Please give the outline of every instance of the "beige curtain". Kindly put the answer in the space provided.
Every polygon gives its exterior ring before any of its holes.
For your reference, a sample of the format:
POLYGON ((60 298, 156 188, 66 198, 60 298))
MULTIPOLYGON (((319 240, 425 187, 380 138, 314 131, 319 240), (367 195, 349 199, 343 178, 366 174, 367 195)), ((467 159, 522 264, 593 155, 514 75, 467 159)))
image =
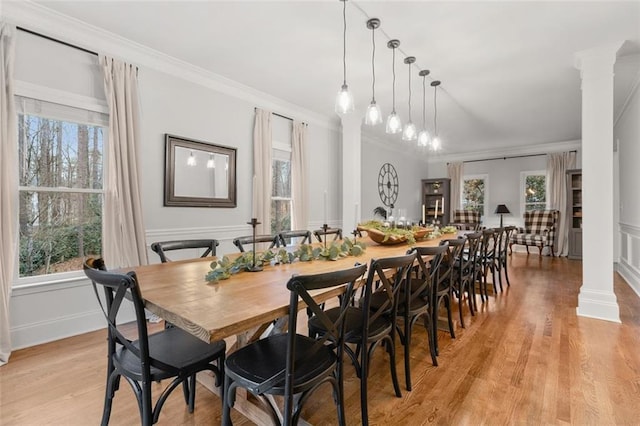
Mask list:
POLYGON ((300 122, 294 121, 292 135, 291 175, 292 179, 292 229, 297 230, 301 230, 308 229, 308 197, 306 147, 307 131, 307 125, 300 122))
POLYGON ((271 112, 256 108, 255 113, 253 155, 253 164, 254 170, 252 194, 252 217, 257 218, 261 224, 257 226, 256 230, 257 234, 270 234, 271 195, 272 153, 272 141, 271 112))
POLYGON ((560 212, 558 227, 556 231, 556 240, 554 244, 554 253, 558 256, 568 256, 568 238, 569 220, 567 212, 567 194, 566 171, 575 168, 576 162, 576 152, 563 152, 561 153, 553 153, 547 155, 547 169, 546 173, 547 189, 547 204, 549 209, 556 210, 560 212))
POLYGON ((454 217, 455 211, 461 209, 461 189, 463 174, 463 162, 452 162, 447 164, 448 177, 450 178, 450 221, 454 221, 454 217))
POLYGON ((106 96, 109 108, 109 134, 107 164, 107 183, 105 189, 105 198, 103 228, 104 260, 110 268, 142 265, 147 263, 147 255, 142 210, 138 153, 138 146, 141 141, 139 133, 140 122, 139 117, 139 105, 137 75, 137 68, 118 60, 100 55, 100 62, 104 72, 106 96))
POLYGON ((10 315, 9 311, 17 243, 17 203, 18 175, 17 166, 18 162, 16 133, 16 115, 14 98, 13 75, 16 27, 0 21, 0 172, 0 365, 6 364, 11 354, 10 315))

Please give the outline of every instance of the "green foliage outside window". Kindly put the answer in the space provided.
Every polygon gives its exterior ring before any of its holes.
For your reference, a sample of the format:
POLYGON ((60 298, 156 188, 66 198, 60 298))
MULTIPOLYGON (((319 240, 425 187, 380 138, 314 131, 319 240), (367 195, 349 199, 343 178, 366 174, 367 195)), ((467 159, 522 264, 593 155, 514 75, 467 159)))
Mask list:
POLYGON ((463 185, 463 200, 462 205, 464 210, 469 210, 478 212, 482 215, 484 214, 485 180, 481 178, 475 179, 465 179, 463 185))
POLYGON ((527 175, 525 179, 525 211, 540 210, 544 210, 546 207, 546 175, 527 175))

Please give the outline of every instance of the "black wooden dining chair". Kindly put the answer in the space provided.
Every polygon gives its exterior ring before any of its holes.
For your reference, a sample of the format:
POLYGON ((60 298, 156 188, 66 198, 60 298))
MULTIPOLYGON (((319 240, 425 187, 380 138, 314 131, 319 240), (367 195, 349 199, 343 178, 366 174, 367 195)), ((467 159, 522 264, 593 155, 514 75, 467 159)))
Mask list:
POLYGON ((321 274, 293 276, 286 285, 291 292, 288 333, 273 335, 250 344, 230 354, 225 363, 225 386, 222 425, 231 425, 230 410, 234 404, 236 387, 244 388, 256 397, 271 416, 274 424, 292 425, 298 423, 302 407, 312 393, 324 383, 331 383, 338 414, 338 424, 345 425, 345 414, 343 384, 343 358, 346 315, 353 292, 355 284, 366 272, 366 265, 359 265, 349 269, 321 274), (296 330, 300 298, 311 310, 315 319, 326 327, 327 332, 319 339, 297 334, 296 330), (345 285, 344 297, 340 306, 331 311, 334 315, 328 315, 308 293, 314 290, 338 286, 345 285), (284 397, 284 412, 280 414, 278 405, 265 395, 280 395, 284 397))
POLYGON ((324 242, 324 238, 333 235, 332 241, 341 240, 343 237, 341 228, 329 228, 325 229, 319 229, 312 231, 318 242, 324 242))
POLYGON ((404 345, 405 377, 407 391, 412 389, 411 378, 410 358, 411 338, 413 328, 418 319, 422 318, 427 334, 430 353, 433 365, 438 366, 436 349, 437 345, 437 328, 433 321, 434 302, 437 289, 437 285, 442 258, 448 249, 448 244, 436 246, 426 247, 415 247, 409 250, 417 259, 418 263, 415 275, 411 280, 408 291, 403 294, 398 310, 398 315, 403 321, 403 328, 399 329, 400 341, 404 345))
POLYGON ((136 275, 133 271, 126 274, 107 272, 102 259, 88 259, 84 264, 84 272, 91 281, 95 293, 108 325, 107 334, 108 357, 106 390, 103 414, 101 424, 108 425, 113 400, 122 376, 129 383, 137 399, 142 425, 148 426, 157 422, 162 407, 170 393, 180 384, 188 381, 188 391, 184 396, 190 412, 194 410, 196 386, 195 377, 197 372, 208 370, 213 372, 216 378, 216 385, 220 387, 224 378, 223 366, 225 357, 226 346, 224 341, 219 341, 209 344, 176 327, 165 329, 152 335, 148 335, 143 302, 136 275), (132 341, 124 336, 118 322, 118 316, 125 298, 132 302, 136 319, 138 338, 132 341), (169 378, 174 378, 158 398, 156 404, 152 407, 152 383, 169 378), (98 286, 103 288, 106 307, 99 296, 98 286))
POLYGON ((197 239, 195 240, 179 240, 159 242, 155 242, 151 244, 151 249, 158 254, 162 263, 165 263, 172 260, 167 256, 166 252, 178 250, 199 249, 205 250, 198 256, 202 258, 210 256, 216 256, 216 247, 220 245, 217 239, 197 239))
POLYGON ((297 244, 311 244, 312 240, 311 232, 307 230, 293 230, 289 231, 283 231, 278 234, 281 246, 285 247, 290 243, 292 242, 294 238, 297 239, 297 244))
MULTIPOLYGON (((364 288, 364 296, 360 301, 359 306, 349 306, 347 312, 345 342, 356 346, 355 352, 349 346, 345 346, 345 353, 350 357, 360 379, 361 397, 361 420, 363 425, 368 425, 368 398, 367 385, 369 372, 370 360, 375 350, 382 342, 385 346, 390 358, 390 369, 395 395, 401 398, 401 393, 398 382, 395 358, 395 340, 397 312, 400 294, 408 284, 411 270, 415 257, 415 253, 402 256, 372 260, 364 288), (375 284, 379 282, 379 287, 374 291, 375 284)), ((311 318, 308 323, 310 335, 325 335, 328 329, 325 323, 318 318, 311 318)), ((326 310, 326 315, 335 319, 341 311, 334 308, 326 310)))
POLYGON ((241 253, 245 252, 245 245, 256 243, 269 243, 268 249, 280 246, 280 239, 278 235, 258 235, 254 238, 253 236, 244 236, 233 239, 233 244, 238 248, 241 253))
POLYGON ((458 279, 457 284, 457 291, 459 299, 459 313, 461 325, 464 328, 465 327, 462 310, 462 301, 466 292, 467 300, 471 316, 475 315, 477 309, 475 287, 476 289, 476 279, 478 275, 477 259, 479 255, 479 249, 480 241, 483 233, 477 232, 475 233, 466 234, 464 238, 465 244, 458 263, 454 266, 457 270, 458 279))

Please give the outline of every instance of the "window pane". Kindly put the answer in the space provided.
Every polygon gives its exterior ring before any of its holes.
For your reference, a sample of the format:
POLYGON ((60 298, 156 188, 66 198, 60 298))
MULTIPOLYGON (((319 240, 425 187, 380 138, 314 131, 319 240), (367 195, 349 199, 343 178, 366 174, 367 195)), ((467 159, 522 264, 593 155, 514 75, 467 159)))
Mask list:
POLYGON ((274 235, 282 231, 291 230, 291 200, 271 200, 271 234, 274 235))
POLYGON ((291 198, 291 176, 290 161, 286 161, 274 159, 272 163, 272 197, 276 197, 291 198))
POLYGON ((542 203, 543 205, 546 200, 546 175, 527 175, 525 183, 525 203, 542 203))
POLYGON ((102 189, 103 173, 102 165, 103 141, 103 127, 50 119, 32 115, 18 114, 18 145, 20 182, 20 186, 36 186, 54 188, 58 187, 102 189))
POLYGON ((527 204, 525 205, 526 211, 539 210, 545 210, 546 206, 546 204, 544 203, 530 203, 532 204, 527 204))
POLYGON ((21 277, 48 274, 82 269, 82 263, 85 256, 97 256, 101 255, 102 194, 39 192, 20 191, 20 213, 19 214, 20 236, 19 273, 21 277))
POLYGON ((464 180, 463 191, 463 208, 466 210, 478 211, 480 214, 484 214, 484 206, 485 184, 484 179, 468 179, 464 180))

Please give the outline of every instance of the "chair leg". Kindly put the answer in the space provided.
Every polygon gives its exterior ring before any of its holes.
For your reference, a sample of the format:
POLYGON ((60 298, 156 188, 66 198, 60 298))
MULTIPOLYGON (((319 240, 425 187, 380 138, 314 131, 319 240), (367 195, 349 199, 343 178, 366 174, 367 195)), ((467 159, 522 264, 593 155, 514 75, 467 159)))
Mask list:
POLYGON ((432 366, 438 366, 437 358, 437 354, 436 354, 434 341, 436 337, 435 334, 435 330, 432 330, 431 325, 431 315, 432 314, 428 313, 423 315, 423 320, 426 331, 427 329, 429 347, 430 353, 432 360, 432 366))
POLYGON ((339 359, 337 369, 337 376, 336 385, 337 391, 336 400, 338 420, 338 424, 341 426, 345 426, 346 422, 345 408, 344 403, 344 367, 342 357, 339 359))
POLYGON ((143 426, 151 426, 153 423, 153 414, 151 392, 151 382, 147 381, 143 381, 141 384, 141 396, 140 394, 141 402, 141 420, 143 426))
POLYGON ((189 384, 189 399, 188 404, 190 413, 193 413, 195 406, 196 383, 196 374, 194 374, 188 378, 189 384))
POLYGON ((466 328, 465 327, 463 316, 463 301, 465 293, 465 285, 461 277, 459 284, 458 283, 459 288, 458 295, 458 303, 459 315, 461 326, 462 328, 466 328))
MULTIPOLYGON (((410 391, 412 390, 411 380, 410 361, 411 334, 412 324, 412 319, 408 318, 408 316, 405 316, 404 321, 404 355, 405 377, 406 390, 410 391)), ((430 339, 430 334, 427 329, 428 337, 430 339)))
POLYGON ((507 286, 510 286, 510 283, 508 275, 508 267, 506 257, 503 261, 503 268, 505 277, 507 284, 507 286))
POLYGON ((401 393, 397 376, 397 372, 395 358, 395 340, 392 336, 388 338, 387 352, 389 353, 390 361, 390 367, 393 385, 395 393, 397 397, 401 397, 401 393))
POLYGON ((455 338, 455 333, 452 318, 452 313, 451 304, 452 306, 451 294, 450 294, 446 296, 445 301, 445 306, 447 311, 448 319, 448 324, 451 337, 451 338, 455 338))
POLYGON ((539 246, 539 256, 542 256, 542 251, 543 247, 541 246, 539 246))
POLYGON ((368 356, 368 350, 363 347, 361 351, 360 370, 360 384, 361 406, 361 420, 363 426, 368 426, 368 403, 367 392, 368 370, 368 363, 369 365, 368 356))
POLYGON ((116 388, 117 388, 116 381, 119 381, 119 375, 115 371, 111 371, 111 373, 107 377, 104 406, 103 410, 103 414, 101 422, 101 425, 104 426, 108 425, 114 396, 116 388))
MULTIPOLYGON (((232 397, 231 398, 230 390, 231 380, 227 373, 224 378, 223 405, 222 420, 221 422, 223 426, 231 426, 232 424, 230 413, 232 397)), ((235 395, 235 389, 234 391, 234 397, 235 395)))

